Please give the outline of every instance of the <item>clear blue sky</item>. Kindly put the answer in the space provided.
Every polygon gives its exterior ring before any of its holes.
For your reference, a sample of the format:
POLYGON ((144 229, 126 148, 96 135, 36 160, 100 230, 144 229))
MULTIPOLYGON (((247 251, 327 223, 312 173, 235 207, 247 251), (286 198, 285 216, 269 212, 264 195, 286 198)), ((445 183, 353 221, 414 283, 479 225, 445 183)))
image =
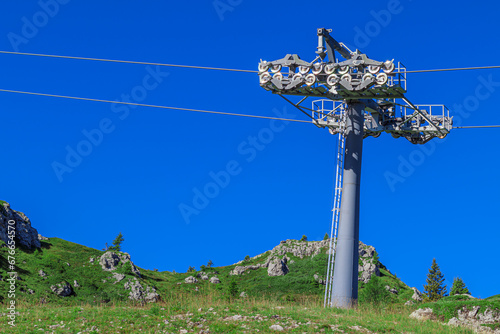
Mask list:
MULTIPOLYGON (((271 121, 144 108, 125 108, 104 104, 0 93, 2 160, 0 167, 0 196, 18 210, 25 212, 42 235, 60 238, 100 249, 121 231, 125 237, 124 249, 141 268, 182 271, 213 261, 216 266, 228 265, 270 249, 282 240, 307 235, 310 240, 319 240, 330 228, 335 139, 327 130, 306 124, 270 124, 271 121), (212 174, 229 169, 233 172, 227 185, 212 190, 214 197, 186 223, 178 208, 182 203, 193 206, 196 189, 203 191, 212 181, 212 174), (80 161, 73 157, 71 170, 57 177, 53 163, 66 164, 68 149, 87 153, 80 161), (260 136, 266 144, 258 143, 259 150, 250 150, 251 137, 260 136), (87 147, 85 132, 94 134, 94 143, 87 147), (93 130, 106 131, 101 139, 93 130)), ((316 27, 332 28, 334 37, 378 60, 393 59, 403 62, 409 70, 470 66, 500 65, 498 3, 489 0, 466 3, 405 0, 307 3, 302 1, 279 1, 219 0, 219 14, 211 1, 95 1, 59 0, 59 6, 42 6, 36 1, 11 1, 1 4, 0 50, 250 69, 256 69, 260 59, 275 60, 290 52, 300 54, 303 59, 312 60, 317 43, 316 27)), ((499 293, 497 279, 500 275, 496 260, 500 230, 498 212, 500 179, 497 141, 500 130, 456 130, 445 140, 434 140, 423 148, 389 135, 365 139, 362 176, 361 241, 376 247, 384 264, 410 285, 421 289, 434 256, 438 261, 450 289, 453 277, 461 276, 475 296, 485 297, 499 293), (390 185, 385 178, 410 160, 414 162, 410 170, 402 170, 404 181, 390 185)), ((255 74, 164 68, 159 73, 142 65, 117 64, 7 55, 0 55, 0 88, 116 100, 128 99, 144 103, 273 116, 276 111, 306 118, 279 98, 260 88, 255 74)), ((415 103, 446 104, 465 125, 499 124, 500 70, 408 75, 408 97, 415 103)))

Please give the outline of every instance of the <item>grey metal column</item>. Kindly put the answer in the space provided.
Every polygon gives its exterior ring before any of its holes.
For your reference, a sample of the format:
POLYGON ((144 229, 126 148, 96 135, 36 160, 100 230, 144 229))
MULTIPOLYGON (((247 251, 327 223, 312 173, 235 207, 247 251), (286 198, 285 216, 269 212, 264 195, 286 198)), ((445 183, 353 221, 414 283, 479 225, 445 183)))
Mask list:
POLYGON ((333 306, 343 308, 349 308, 356 307, 358 295, 359 220, 361 166, 363 138, 363 128, 364 116, 363 114, 364 104, 356 102, 349 102, 347 111, 345 137, 345 150, 344 173, 341 208, 336 251, 334 274, 333 283, 332 302, 333 306))

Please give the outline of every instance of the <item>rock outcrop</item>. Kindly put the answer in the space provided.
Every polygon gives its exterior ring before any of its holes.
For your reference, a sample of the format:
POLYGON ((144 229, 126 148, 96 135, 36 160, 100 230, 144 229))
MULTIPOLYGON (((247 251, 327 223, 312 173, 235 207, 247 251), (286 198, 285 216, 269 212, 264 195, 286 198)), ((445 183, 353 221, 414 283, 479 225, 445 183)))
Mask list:
POLYGON ((366 245, 359 241, 359 258, 361 263, 358 266, 358 271, 360 274, 357 281, 361 281, 364 283, 368 283, 373 275, 380 276, 379 264, 374 257, 376 253, 375 248, 372 246, 366 245))
POLYGON ((271 276, 282 276, 286 275, 289 271, 289 269, 286 263, 286 259, 281 259, 277 257, 273 257, 269 263, 268 268, 268 275, 271 276))
POLYGON ((190 277, 185 278, 184 282, 187 284, 191 284, 198 283, 198 280, 194 277, 192 276, 188 276, 190 277))
POLYGON ((152 302, 156 302, 160 300, 160 296, 159 295, 154 287, 146 286, 146 288, 143 287, 138 280, 134 277, 133 279, 129 279, 124 285, 125 290, 131 290, 129 293, 129 299, 136 301, 142 301, 150 303, 152 302))
POLYGON ((132 273, 139 277, 141 277, 140 271, 133 263, 130 259, 130 255, 127 253, 111 251, 107 251, 100 257, 99 262, 103 270, 110 271, 114 271, 120 266, 125 265, 130 262, 131 269, 132 273))
POLYGON ((418 302, 421 302, 423 300, 422 295, 422 294, 419 290, 414 287, 411 288, 414 292, 413 296, 412 294, 412 299, 418 302))
POLYGON ((488 307, 473 306, 470 310, 465 305, 463 308, 459 309, 457 313, 457 317, 451 318, 447 324, 451 326, 462 326, 470 328, 476 332, 495 333, 500 333, 500 329, 495 331, 490 328, 481 325, 491 325, 500 323, 500 310, 493 310, 488 307))
POLYGON ((211 277, 213 278, 210 278, 209 282, 215 284, 219 284, 221 282, 219 278, 215 277, 211 277))
POLYGON ((0 240, 1 240, 8 244, 9 226, 13 226, 9 229, 12 230, 15 225, 15 240, 17 245, 21 245, 26 248, 30 249, 35 248, 40 248, 41 244, 38 235, 38 231, 32 227, 29 218, 24 213, 13 210, 10 208, 10 204, 6 202, 0 201, 0 240), (16 222, 9 225, 9 221, 16 222))
POLYGON ((321 252, 322 248, 329 246, 329 240, 318 241, 314 241, 310 242, 304 241, 292 240, 288 239, 283 241, 278 245, 270 251, 271 255, 280 256, 286 255, 288 253, 294 254, 292 255, 301 259, 307 256, 315 256, 321 252))
POLYGON ((52 291, 53 292, 59 296, 64 297, 70 296, 73 292, 73 290, 71 286, 68 282, 62 282, 55 285, 50 286, 50 288, 52 291))
POLYGON ((418 309, 415 311, 411 313, 409 317, 412 318, 419 320, 435 320, 436 318, 437 317, 433 314, 433 310, 430 308, 425 308, 423 309, 418 309))

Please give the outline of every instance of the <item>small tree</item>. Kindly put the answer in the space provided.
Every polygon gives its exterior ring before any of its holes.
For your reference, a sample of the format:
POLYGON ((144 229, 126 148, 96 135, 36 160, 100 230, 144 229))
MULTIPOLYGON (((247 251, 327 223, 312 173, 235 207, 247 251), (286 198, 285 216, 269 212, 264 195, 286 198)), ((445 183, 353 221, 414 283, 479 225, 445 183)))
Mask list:
POLYGON ((450 293, 450 295, 465 294, 469 294, 470 296, 470 293, 468 289, 462 279, 463 278, 457 277, 455 278, 454 279, 453 284, 450 293))
POLYGON ((305 242, 307 241, 307 236, 305 235, 303 235, 301 239, 300 240, 300 241, 305 242))
POLYGON ((207 264, 207 267, 210 268, 213 264, 212 260, 209 260, 207 264))
POLYGON ((188 273, 191 272, 195 272, 196 271, 195 267, 191 266, 190 265, 187 271, 188 273))
POLYGON ((206 270, 206 266, 205 265, 201 265, 200 267, 200 271, 205 271, 206 270))
POLYGON ((443 284, 445 279, 437 263, 435 258, 434 258, 430 269, 426 279, 427 285, 424 285, 424 292, 428 300, 435 301, 440 299, 445 296, 446 296, 447 292, 446 285, 443 284))
POLYGON ((329 237, 328 233, 325 233, 323 240, 328 240, 329 238, 329 237))
POLYGON ((250 260, 250 256, 248 255, 246 255, 244 259, 244 261, 249 261, 250 260))
POLYGON ((121 246, 124 240, 125 240, 121 232, 117 236, 112 243, 112 244, 113 245, 108 247, 106 243, 107 250, 117 251, 121 251, 121 246))
POLYGON ((227 290, 229 297, 236 297, 238 294, 239 290, 238 285, 234 279, 232 280, 231 280, 228 286, 228 290, 227 290))

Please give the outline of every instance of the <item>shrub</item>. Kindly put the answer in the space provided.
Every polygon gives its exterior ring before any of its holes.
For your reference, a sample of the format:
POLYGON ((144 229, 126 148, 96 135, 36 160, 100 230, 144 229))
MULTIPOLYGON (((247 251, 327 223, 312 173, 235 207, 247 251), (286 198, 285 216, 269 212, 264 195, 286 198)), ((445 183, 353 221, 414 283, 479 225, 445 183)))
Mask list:
POLYGON ((392 301, 393 297, 391 293, 386 289, 382 279, 372 274, 370 281, 364 285, 359 294, 359 298, 360 302, 368 303, 372 304, 376 304, 388 303, 392 301))
POLYGON ((301 239, 299 240, 303 242, 309 241, 308 240, 306 235, 303 235, 301 239))

